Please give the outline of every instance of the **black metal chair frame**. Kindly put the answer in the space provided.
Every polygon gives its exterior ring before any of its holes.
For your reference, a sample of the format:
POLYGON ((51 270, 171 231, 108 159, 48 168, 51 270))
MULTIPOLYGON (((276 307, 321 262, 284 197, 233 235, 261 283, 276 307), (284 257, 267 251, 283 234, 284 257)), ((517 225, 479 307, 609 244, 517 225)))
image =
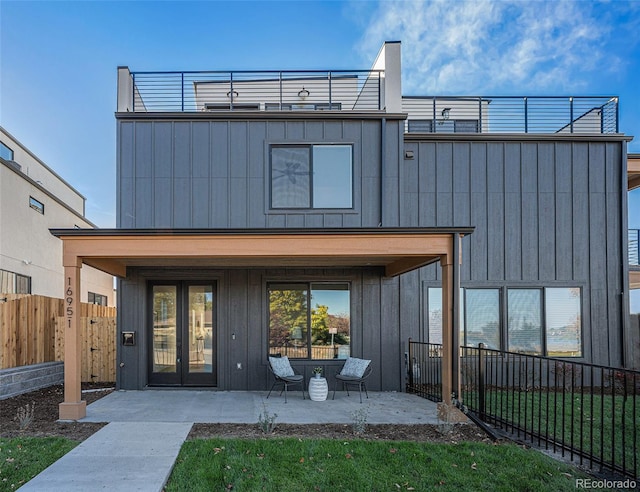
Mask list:
POLYGON ((287 394, 288 386, 293 385, 301 384, 302 388, 302 395, 304 400, 305 398, 304 376, 296 374, 293 376, 280 376, 275 373, 272 367, 270 361, 268 364, 269 369, 274 376, 275 380, 267 396, 267 400, 268 399, 272 391, 277 384, 282 384, 283 386, 280 395, 281 397, 283 390, 285 394, 285 403, 287 403, 287 394))
POLYGON ((336 382, 332 399, 335 400, 335 396, 337 388, 339 382, 342 382, 343 390, 346 389, 348 397, 350 396, 349 391, 349 385, 354 386, 358 385, 360 399, 360 403, 362 403, 362 398, 361 393, 364 388, 367 400, 368 398, 368 393, 366 387, 366 380, 370 375, 372 371, 371 364, 368 365, 362 377, 344 376, 339 373, 335 374, 336 382))

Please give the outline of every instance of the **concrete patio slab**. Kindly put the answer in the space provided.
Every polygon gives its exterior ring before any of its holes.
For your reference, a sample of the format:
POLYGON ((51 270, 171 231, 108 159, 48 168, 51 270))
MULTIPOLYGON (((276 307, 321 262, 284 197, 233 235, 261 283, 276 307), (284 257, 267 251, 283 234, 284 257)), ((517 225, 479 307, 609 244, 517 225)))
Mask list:
POLYGON ((412 394, 392 392, 369 392, 369 399, 364 397, 361 405, 357 391, 348 396, 346 392, 337 392, 335 400, 331 400, 331 393, 326 401, 303 400, 300 392, 290 392, 286 404, 283 397, 274 392, 267 400, 267 392, 177 390, 155 389, 139 391, 116 391, 90 405, 87 409, 87 416, 80 422, 180 422, 203 423, 257 423, 259 414, 266 408, 270 414, 277 413, 277 423, 308 424, 328 423, 349 424, 353 422, 352 412, 363 408, 367 413, 367 422, 371 424, 438 424, 436 404, 412 394))

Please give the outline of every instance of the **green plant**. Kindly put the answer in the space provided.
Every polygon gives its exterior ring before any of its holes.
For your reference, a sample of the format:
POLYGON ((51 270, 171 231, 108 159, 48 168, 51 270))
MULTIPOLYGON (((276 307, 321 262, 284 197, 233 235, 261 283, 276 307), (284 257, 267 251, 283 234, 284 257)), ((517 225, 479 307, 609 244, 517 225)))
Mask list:
POLYGON ((323 368, 318 366, 319 367, 314 367, 312 371, 313 373, 318 375, 322 375, 323 371, 323 368))
POLYGON ((19 428, 22 431, 26 430, 34 419, 35 402, 30 403, 18 408, 16 416, 14 419, 18 422, 19 428))
POLYGON ((366 430, 367 421, 368 415, 368 409, 363 407, 362 407, 352 412, 352 418, 353 420, 352 427, 355 434, 363 434, 366 430))
POLYGON ((275 413, 270 413, 265 403, 263 401, 263 412, 260 413, 258 417, 258 425, 262 432, 266 434, 270 434, 274 432, 276 425, 276 420, 278 415, 275 413))

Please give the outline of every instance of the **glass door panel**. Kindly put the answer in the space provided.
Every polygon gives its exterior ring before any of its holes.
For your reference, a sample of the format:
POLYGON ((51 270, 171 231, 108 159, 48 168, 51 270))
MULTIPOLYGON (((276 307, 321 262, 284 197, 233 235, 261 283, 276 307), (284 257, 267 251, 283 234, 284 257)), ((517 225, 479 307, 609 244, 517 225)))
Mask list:
POLYGON ((212 373, 213 367, 213 289, 211 285, 190 285, 188 288, 188 304, 189 308, 188 315, 188 349, 189 373, 212 373))
POLYGON ((154 285, 152 292, 152 377, 160 382, 175 383, 178 379, 178 362, 179 344, 178 321, 178 290, 176 285, 154 285))

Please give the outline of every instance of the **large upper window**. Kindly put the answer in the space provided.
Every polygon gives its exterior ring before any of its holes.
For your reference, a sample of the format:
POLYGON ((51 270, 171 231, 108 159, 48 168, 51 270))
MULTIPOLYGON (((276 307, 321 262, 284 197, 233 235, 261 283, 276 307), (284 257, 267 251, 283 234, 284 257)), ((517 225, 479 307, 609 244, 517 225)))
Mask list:
POLYGON ((0 141, 0 157, 8 161, 13 161, 14 157, 14 153, 13 150, 0 141))
POLYGON ((352 208, 353 202, 352 198, 353 180, 352 147, 348 145, 280 145, 271 147, 270 181, 271 185, 271 207, 275 209, 289 208, 306 209, 336 209, 352 208))
POLYGON ((294 282, 290 283, 273 283, 268 285, 269 319, 269 354, 273 355, 277 354, 300 359, 323 359, 346 358, 350 355, 350 289, 348 283, 321 283, 294 282))

